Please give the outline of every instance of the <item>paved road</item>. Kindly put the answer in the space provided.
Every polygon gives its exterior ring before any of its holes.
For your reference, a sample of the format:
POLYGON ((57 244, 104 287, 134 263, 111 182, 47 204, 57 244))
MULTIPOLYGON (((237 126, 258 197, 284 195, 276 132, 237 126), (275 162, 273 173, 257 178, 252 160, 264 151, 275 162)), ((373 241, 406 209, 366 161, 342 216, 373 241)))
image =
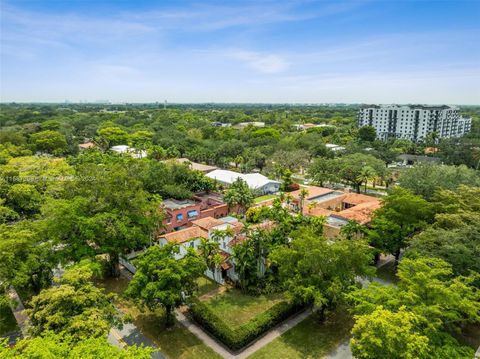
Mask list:
MULTIPOLYGON (((121 348, 125 347, 127 345, 141 345, 151 347, 155 349, 159 348, 148 338, 132 323, 125 323, 122 329, 115 328, 111 328, 108 338, 109 343, 118 347, 121 348)), ((121 275, 129 279, 132 279, 132 274, 125 267, 121 266, 121 275)), ((166 359, 165 355, 159 351, 152 353, 152 358, 159 359, 166 359)), ((117 307, 117 312, 122 313, 118 308, 117 307)))
MULTIPOLYGON (((122 348, 128 345, 149 346, 147 347, 158 348, 151 340, 144 336, 138 328, 132 323, 126 323, 121 330, 116 328, 111 328, 108 338, 108 342, 113 345, 122 348)), ((152 353, 152 358, 159 359, 167 359, 161 352, 157 351, 157 352, 152 353)))

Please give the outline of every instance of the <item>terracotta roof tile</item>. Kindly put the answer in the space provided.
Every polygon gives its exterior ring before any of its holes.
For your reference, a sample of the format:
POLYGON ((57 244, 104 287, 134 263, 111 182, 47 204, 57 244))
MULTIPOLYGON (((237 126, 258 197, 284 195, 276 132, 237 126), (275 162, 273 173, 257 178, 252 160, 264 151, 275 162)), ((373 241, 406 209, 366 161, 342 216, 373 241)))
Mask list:
POLYGON ((222 220, 211 217, 206 217, 190 222, 195 226, 197 226, 207 230, 213 229, 211 228, 221 225, 225 223, 222 220))
POLYGON ((188 228, 166 234, 159 235, 158 238, 163 238, 172 243, 184 243, 196 238, 201 238, 208 239, 208 232, 201 228, 196 226, 193 226, 188 228))
POLYGON ((96 144, 92 142, 86 142, 88 143, 79 144, 79 147, 83 149, 93 148, 96 147, 96 144))
POLYGON ((304 215, 315 216, 328 216, 336 212, 327 209, 315 206, 312 207, 306 206, 303 211, 304 215))
POLYGON ((370 201, 372 202, 367 202, 359 204, 353 207, 339 212, 333 215, 349 220, 353 220, 361 224, 366 224, 370 222, 374 211, 381 207, 381 201, 370 201))
POLYGON ((379 203, 380 201, 379 199, 375 197, 362 194, 353 193, 349 193, 343 198, 342 202, 356 205, 364 203, 371 202, 379 203))

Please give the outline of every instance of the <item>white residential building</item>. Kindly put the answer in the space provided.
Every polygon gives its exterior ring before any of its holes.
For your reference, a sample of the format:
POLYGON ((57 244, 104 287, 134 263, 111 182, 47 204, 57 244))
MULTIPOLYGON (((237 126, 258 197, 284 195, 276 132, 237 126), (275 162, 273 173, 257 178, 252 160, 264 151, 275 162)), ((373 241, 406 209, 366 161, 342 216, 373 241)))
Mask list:
POLYGON ((278 191, 280 187, 280 182, 270 179, 265 176, 258 173, 254 173, 244 174, 232 171, 218 169, 213 171, 206 174, 206 176, 216 181, 225 186, 229 186, 239 178, 243 179, 252 190, 259 194, 269 194, 274 193, 278 191))
POLYGON ((181 259, 188 253, 188 249, 191 248, 195 250, 199 250, 203 239, 211 239, 216 231, 224 231, 228 229, 232 230, 232 235, 225 235, 219 239, 219 245, 220 253, 224 259, 224 262, 212 272, 212 270, 207 269, 204 274, 222 285, 227 277, 233 280, 238 280, 233 261, 230 257, 233 253, 231 245, 232 240, 239 234, 243 227, 243 224, 233 217, 228 216, 219 219, 211 217, 202 218, 192 222, 191 227, 158 236, 158 243, 161 247, 169 243, 173 243, 179 246, 179 252, 174 255, 175 259, 181 259))
POLYGON ((110 148, 111 151, 121 154, 129 154, 134 158, 146 158, 147 156, 147 151, 143 150, 139 150, 131 147, 127 145, 117 145, 110 148))
POLYGON ((390 138, 407 139, 416 142, 425 138, 428 133, 436 132, 439 138, 460 137, 471 130, 471 118, 465 118, 461 117, 458 108, 444 105, 440 106, 410 105, 364 105, 359 110, 357 115, 358 127, 369 125, 376 129, 378 139, 385 140, 390 138))

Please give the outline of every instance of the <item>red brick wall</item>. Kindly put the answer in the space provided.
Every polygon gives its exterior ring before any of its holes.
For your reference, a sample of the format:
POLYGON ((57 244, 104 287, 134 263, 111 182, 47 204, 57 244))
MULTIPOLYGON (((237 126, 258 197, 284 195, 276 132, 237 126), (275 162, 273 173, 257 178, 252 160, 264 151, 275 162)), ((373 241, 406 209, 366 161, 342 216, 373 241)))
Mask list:
POLYGON ((215 218, 219 218, 227 216, 229 214, 228 205, 226 204, 222 204, 217 206, 204 210, 201 211, 200 218, 211 217, 215 218))
POLYGON ((171 217, 171 223, 167 223, 167 220, 164 221, 165 229, 167 233, 172 231, 176 227, 184 226, 185 227, 191 227, 191 221, 201 218, 200 204, 196 204, 191 206, 179 209, 172 210, 167 211, 167 216, 171 217), (189 220, 187 213, 192 210, 196 210, 200 215, 196 217, 189 220), (177 220, 176 216, 179 214, 183 214, 183 220, 177 220))

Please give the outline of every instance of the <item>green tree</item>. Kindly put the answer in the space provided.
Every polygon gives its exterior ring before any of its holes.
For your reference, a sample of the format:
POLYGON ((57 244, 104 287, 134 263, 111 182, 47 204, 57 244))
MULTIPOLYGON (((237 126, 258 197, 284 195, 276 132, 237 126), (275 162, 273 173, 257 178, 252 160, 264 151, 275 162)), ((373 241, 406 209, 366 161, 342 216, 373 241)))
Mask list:
POLYGON ((77 175, 76 180, 69 183, 69 197, 65 199, 56 199, 48 200, 42 210, 46 224, 45 228, 46 234, 58 244, 62 245, 63 260, 78 260, 86 256, 107 255, 110 275, 119 276, 119 258, 133 250, 140 248, 150 243, 152 234, 161 227, 163 217, 158 196, 153 196, 147 193, 138 177, 139 168, 135 166, 136 160, 126 158, 125 162, 108 162, 101 165, 86 163, 77 167, 77 175))
POLYGON ((100 266, 90 262, 84 261, 66 270, 62 278, 58 279, 58 286, 42 290, 39 295, 33 297, 30 303, 30 307, 27 311, 32 325, 31 330, 34 337, 49 331, 57 333, 66 333, 76 339, 96 338, 106 336, 112 324, 119 323, 116 310, 111 303, 111 298, 104 294, 103 290, 94 286, 92 282, 93 278, 100 273, 100 266))
POLYGON ((292 172, 288 169, 287 169, 283 171, 282 178, 282 182, 281 187, 282 191, 287 191, 285 192, 291 191, 291 187, 294 183, 293 179, 292 178, 292 172))
POLYGON ((39 132, 31 135, 30 138, 31 143, 32 143, 37 151, 41 152, 45 152, 57 155, 63 154, 67 149, 67 142, 65 136, 59 132, 50 130, 39 132))
POLYGON ((326 182, 334 182, 339 180, 337 163, 334 159, 318 158, 313 161, 308 170, 308 176, 312 179, 313 183, 323 187, 326 182))
POLYGON ((355 221, 351 220, 349 220, 346 224, 341 227, 340 232, 346 239, 351 240, 365 235, 369 232, 368 231, 367 227, 355 221))
POLYGON ((131 143, 134 148, 143 150, 147 148, 148 148, 152 141, 153 136, 153 132, 147 131, 141 130, 143 131, 137 131, 130 135, 130 139, 131 143))
POLYGON ((372 313, 358 317, 352 331, 352 337, 350 344, 354 357, 360 359, 384 358, 399 359, 407 358, 412 359, 429 357, 429 339, 418 331, 417 327, 420 320, 416 315, 401 308, 398 312, 394 312, 378 307, 372 313))
POLYGON ((393 254, 398 262, 401 251, 405 247, 412 236, 433 220, 433 210, 432 205, 422 198, 413 194, 408 190, 401 188, 395 188, 391 194, 384 198, 383 206, 375 211, 374 216, 370 225, 371 228, 368 233, 368 238, 371 244, 385 253, 393 254))
POLYGON ((42 198, 40 194, 37 190, 34 185, 21 183, 13 184, 9 189, 6 196, 7 204, 12 208, 18 213, 24 215, 31 215, 37 212, 40 208, 42 198))
POLYGON ((174 309, 179 306, 185 303, 186 297, 193 294, 196 287, 196 279, 207 269, 204 260, 195 253, 191 248, 183 258, 176 260, 173 255, 179 251, 178 247, 168 245, 163 247, 155 246, 148 248, 144 255, 135 261, 135 265, 137 270, 125 293, 126 295, 135 299, 152 310, 160 307, 165 310, 166 318, 166 324, 170 326, 174 324, 174 309))
POLYGON ((479 172, 464 166, 449 166, 433 164, 422 164, 413 167, 402 172, 398 180, 401 186, 410 190, 415 194, 420 195, 428 200, 431 199, 436 191, 442 189, 455 190, 461 185, 480 186, 480 176, 479 172))
POLYGON ((358 136, 361 141, 366 142, 371 142, 375 141, 377 135, 376 133, 376 129, 372 126, 367 126, 369 125, 365 126, 362 126, 358 131, 358 136))
POLYGON ((101 337, 93 338, 87 338, 80 340, 74 340, 70 335, 62 333, 58 334, 51 332, 47 332, 46 334, 32 338, 20 339, 14 347, 9 347, 5 341, 0 343, 0 357, 7 359, 34 358, 67 359, 151 359, 152 348, 145 348, 134 345, 121 349, 115 347, 109 344, 106 339, 101 337))
POLYGON ((106 149, 116 145, 126 145, 129 139, 129 134, 124 130, 118 127, 105 127, 97 131, 98 138, 97 139, 97 143, 100 143, 104 149, 106 149))
POLYGON ((52 276, 52 268, 56 265, 55 254, 50 241, 44 237, 38 227, 42 226, 40 222, 21 221, 11 225, 0 225, 0 253, 2 253, 2 259, 0 262, 0 280, 5 286, 12 285, 28 297, 33 294, 39 293, 41 289, 47 287, 51 284, 52 276))
MULTIPOLYGON (((388 341, 400 334, 395 326, 385 325, 379 317, 377 324, 375 317, 382 315, 382 310, 389 311, 388 316, 393 319, 392 313, 412 313, 407 316, 416 319, 409 324, 404 322, 406 328, 413 329, 416 334, 428 337, 430 354, 424 358, 465 357, 471 357, 473 350, 462 346, 452 337, 451 333, 456 333, 467 323, 480 323, 480 313, 478 309, 478 303, 480 299, 480 292, 475 288, 473 283, 478 279, 478 274, 473 274, 467 277, 454 277, 451 265, 440 259, 420 257, 416 259, 405 258, 400 263, 398 269, 399 282, 397 286, 390 285, 384 286, 377 283, 372 283, 366 287, 352 292, 347 295, 353 303, 357 322, 361 319, 359 326, 355 325, 353 330, 355 338, 359 339, 360 343, 369 344, 373 339, 372 334, 383 332, 378 342, 388 341), (373 320, 371 326, 365 325, 369 320, 373 320)), ((359 357, 367 357, 375 347, 352 346, 359 357)), ((384 357, 371 355, 372 358, 384 357)), ((409 341, 408 345, 416 345, 409 341)))
POLYGON ((229 229, 225 230, 214 230, 209 239, 202 238, 199 248, 201 255, 205 261, 208 268, 212 273, 214 275, 217 268, 224 262, 224 258, 221 254, 220 245, 220 241, 227 237, 233 236, 233 231, 229 229))
POLYGON ((370 178, 377 177, 381 177, 385 175, 387 171, 386 170, 385 163, 371 155, 356 153, 355 154, 347 155, 334 160, 337 166, 333 166, 333 170, 338 169, 338 175, 342 180, 351 185, 356 189, 357 193, 360 193, 360 187, 363 182, 366 182, 366 176, 370 178))
POLYGON ((230 208, 238 207, 240 214, 244 214, 247 209, 254 203, 254 195, 252 191, 244 180, 239 177, 234 181, 225 193, 224 199, 230 208))
POLYGON ((19 215, 15 211, 10 208, 6 206, 4 206, 5 202, 5 199, 1 198, 0 199, 0 225, 8 222, 13 221, 19 218, 19 215))
POLYGON ((278 267, 278 274, 283 286, 290 298, 301 303, 313 303, 321 307, 322 314, 328 308, 332 308, 339 302, 343 300, 343 296, 354 283, 357 276, 364 276, 373 273, 370 265, 372 257, 371 252, 366 243, 360 240, 356 241, 339 240, 332 243, 311 230, 303 228, 292 234, 292 240, 290 244, 277 247, 272 250, 269 259, 274 266, 278 267))
POLYGON ((457 191, 443 190, 436 192, 433 199, 433 204, 437 212, 433 226, 413 237, 405 254, 409 257, 428 256, 441 258, 451 264, 455 275, 467 275, 471 269, 480 274, 480 264, 478 260, 480 253, 480 187, 474 187, 460 186, 457 191))
POLYGON ((303 215, 303 211, 305 203, 305 199, 308 195, 308 191, 306 188, 302 188, 300 189, 299 198, 299 211, 300 215, 303 215))

